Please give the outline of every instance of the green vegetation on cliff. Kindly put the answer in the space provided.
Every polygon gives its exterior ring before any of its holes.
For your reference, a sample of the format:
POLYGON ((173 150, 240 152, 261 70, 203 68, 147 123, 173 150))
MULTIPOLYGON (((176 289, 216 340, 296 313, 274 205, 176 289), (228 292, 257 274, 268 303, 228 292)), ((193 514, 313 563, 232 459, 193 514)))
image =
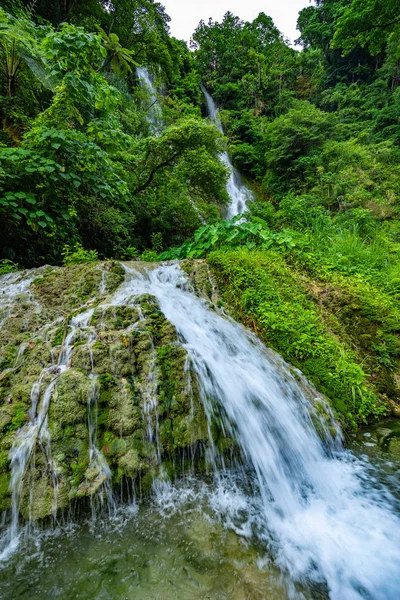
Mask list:
POLYGON ((337 277, 328 281, 316 281, 289 263, 282 254, 272 250, 250 251, 246 249, 212 252, 208 260, 216 277, 222 297, 233 310, 235 316, 251 328, 270 346, 276 350, 288 361, 299 368, 331 401, 343 424, 355 426, 372 416, 377 418, 390 412, 399 393, 398 364, 400 349, 398 334, 399 310, 386 295, 357 278, 337 277))

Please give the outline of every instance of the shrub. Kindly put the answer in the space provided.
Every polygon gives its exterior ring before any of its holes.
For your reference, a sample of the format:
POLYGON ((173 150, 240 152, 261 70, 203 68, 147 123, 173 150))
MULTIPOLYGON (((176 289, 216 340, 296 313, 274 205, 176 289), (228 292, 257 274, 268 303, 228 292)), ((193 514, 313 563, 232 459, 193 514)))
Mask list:
POLYGON ((6 259, 2 259, 1 261, 0 259, 0 276, 3 275, 7 274, 14 271, 17 271, 19 268, 18 264, 14 263, 10 260, 6 259))
POLYGON ((153 250, 145 250, 141 255, 141 260, 145 262, 156 262, 158 259, 158 253, 153 250))
POLYGON ((231 249, 240 246, 245 246, 249 249, 259 247, 267 249, 273 246, 284 249, 290 249, 296 247, 296 233, 285 228, 280 232, 274 232, 269 229, 265 221, 254 217, 250 222, 238 216, 229 221, 225 221, 210 225, 204 225, 194 233, 194 239, 186 241, 181 247, 168 250, 160 255, 160 260, 192 258, 201 258, 211 251, 219 249, 231 249))
POLYGON ((81 244, 78 241, 74 246, 64 245, 62 254, 63 258, 63 262, 64 266, 69 266, 75 264, 80 264, 90 262, 94 262, 98 260, 98 254, 96 250, 85 250, 81 244))

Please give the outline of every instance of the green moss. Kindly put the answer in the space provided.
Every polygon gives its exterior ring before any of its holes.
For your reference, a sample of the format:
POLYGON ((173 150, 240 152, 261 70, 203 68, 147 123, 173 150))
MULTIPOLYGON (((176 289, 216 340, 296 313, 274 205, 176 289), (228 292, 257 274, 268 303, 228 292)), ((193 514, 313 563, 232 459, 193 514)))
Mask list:
POLYGON ((114 306, 105 308, 101 307, 97 308, 91 318, 90 324, 94 326, 100 327, 102 331, 127 329, 130 326, 136 323, 139 319, 139 315, 138 311, 135 307, 125 306, 114 306))
POLYGON ((14 409, 14 415, 13 415, 11 423, 12 423, 11 429, 16 430, 20 428, 27 420, 27 413, 25 405, 21 404, 17 404, 14 409))
POLYGON ((10 454, 6 451, 1 451, 0 454, 0 473, 3 472, 3 473, 7 471, 5 470, 8 470, 9 464, 9 459, 8 454, 10 454))
POLYGON ((127 452, 120 457, 118 461, 119 471, 119 476, 124 475, 128 477, 134 478, 142 467, 142 465, 139 454, 136 449, 130 448, 127 452))
POLYGON ((123 436, 132 434, 134 430, 140 428, 142 421, 142 416, 141 409, 136 405, 135 407, 133 390, 128 383, 123 383, 119 387, 115 387, 108 396, 108 403, 107 426, 118 435, 123 436))
POLYGON ((209 262, 217 278, 223 298, 232 306, 235 315, 247 325, 253 327, 260 337, 287 360, 303 371, 319 390, 327 395, 344 423, 353 427, 371 417, 379 417, 387 411, 387 406, 378 395, 375 387, 364 370, 360 356, 346 340, 339 340, 327 326, 322 309, 314 302, 306 283, 293 269, 287 266, 281 254, 271 251, 257 251, 249 252, 246 248, 233 251, 212 253, 209 257, 209 262))
POLYGON ((50 482, 49 476, 46 469, 36 469, 35 473, 37 477, 35 479, 30 485, 28 490, 26 486, 23 489, 24 494, 22 498, 21 508, 21 512, 24 518, 29 518, 35 521, 36 520, 42 519, 52 514, 53 503, 54 499, 54 489, 50 482))
POLYGON ((82 422, 86 422, 87 414, 87 403, 90 391, 90 379, 81 373, 73 370, 67 370, 59 378, 55 389, 53 395, 50 412, 51 419, 60 426, 64 426, 73 425, 82 422))
POLYGON ((6 510, 10 507, 11 503, 11 495, 9 490, 10 478, 10 473, 0 473, 0 511, 6 510))
POLYGON ((64 338, 65 332, 65 331, 64 327, 59 327, 56 331, 51 340, 52 346, 57 346, 62 344, 64 338))
POLYGON ((180 265, 182 269, 188 276, 196 294, 208 300, 214 301, 214 290, 209 267, 206 261, 203 260, 188 259, 181 261, 180 265))

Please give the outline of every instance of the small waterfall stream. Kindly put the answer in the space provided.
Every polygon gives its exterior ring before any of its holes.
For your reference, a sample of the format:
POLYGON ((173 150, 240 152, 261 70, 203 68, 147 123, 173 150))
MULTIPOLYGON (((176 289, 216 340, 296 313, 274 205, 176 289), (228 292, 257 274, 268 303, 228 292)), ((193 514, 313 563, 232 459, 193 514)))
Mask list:
MULTIPOLYGON (((29 422, 18 431, 16 439, 10 451, 11 480, 10 487, 12 494, 12 511, 11 524, 6 535, 6 540, 1 540, 4 548, 0 555, 0 560, 6 558, 18 545, 20 529, 19 521, 20 517, 20 508, 24 482, 31 462, 33 463, 37 443, 38 441, 46 457, 46 463, 52 474, 54 494, 53 505, 53 513, 55 517, 57 510, 57 473, 51 451, 51 437, 48 427, 48 414, 53 393, 59 376, 69 368, 72 350, 78 327, 86 325, 91 315, 90 311, 73 317, 71 324, 71 331, 66 337, 60 351, 57 363, 43 368, 38 378, 32 387, 30 396, 31 402, 29 413, 29 422)), ((27 280, 29 284, 33 281, 33 277, 27 280)))
POLYGON ((141 85, 143 87, 149 92, 150 101, 150 105, 148 108, 148 120, 154 133, 157 135, 161 132, 162 126, 162 112, 158 102, 157 91, 155 87, 151 76, 148 70, 144 67, 137 67, 136 71, 141 85))
POLYGON ((96 376, 92 376, 91 387, 88 399, 88 421, 89 443, 89 465, 88 470, 94 474, 98 490, 95 496, 90 495, 93 521, 96 517, 97 511, 94 503, 99 501, 102 506, 106 505, 110 514, 114 514, 116 510, 116 505, 113 494, 111 482, 112 476, 110 468, 105 457, 98 447, 97 440, 97 418, 98 400, 100 392, 100 388, 96 376))
MULTIPOLYGON (((227 210, 227 219, 230 219, 237 215, 243 214, 248 209, 248 203, 254 199, 253 194, 251 191, 243 182, 239 172, 237 170, 232 164, 227 151, 224 151, 220 156, 221 161, 228 167, 230 175, 227 184, 227 191, 230 199, 230 203, 227 210)), ((209 116, 211 120, 215 123, 220 132, 224 134, 221 122, 218 117, 218 111, 212 98, 203 85, 202 84, 201 88, 205 98, 209 116)))

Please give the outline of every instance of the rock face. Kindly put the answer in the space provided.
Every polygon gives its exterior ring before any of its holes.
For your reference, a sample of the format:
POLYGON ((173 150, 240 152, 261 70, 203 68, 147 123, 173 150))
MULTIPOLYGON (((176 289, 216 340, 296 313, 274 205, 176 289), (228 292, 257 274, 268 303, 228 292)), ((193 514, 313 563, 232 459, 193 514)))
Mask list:
MULTIPOLYGON (((83 497, 110 494, 111 488, 121 489, 129 480, 144 492, 160 472, 185 468, 183 457, 196 458, 200 467, 206 447, 211 443, 209 429, 195 379, 184 349, 179 343, 175 329, 164 317, 154 296, 144 295, 130 299, 129 305, 110 305, 110 297, 125 278, 121 264, 107 263, 78 265, 66 268, 45 267, 4 277, 0 281, 0 512, 16 502, 22 515, 33 520, 43 518, 67 507, 71 501, 83 497), (19 469, 20 490, 9 459, 27 438, 32 447, 26 454, 23 464, 14 459, 13 469, 19 469), (46 392, 49 397, 48 407, 45 402, 46 392)), ((222 437, 215 425, 213 435, 222 437)))

